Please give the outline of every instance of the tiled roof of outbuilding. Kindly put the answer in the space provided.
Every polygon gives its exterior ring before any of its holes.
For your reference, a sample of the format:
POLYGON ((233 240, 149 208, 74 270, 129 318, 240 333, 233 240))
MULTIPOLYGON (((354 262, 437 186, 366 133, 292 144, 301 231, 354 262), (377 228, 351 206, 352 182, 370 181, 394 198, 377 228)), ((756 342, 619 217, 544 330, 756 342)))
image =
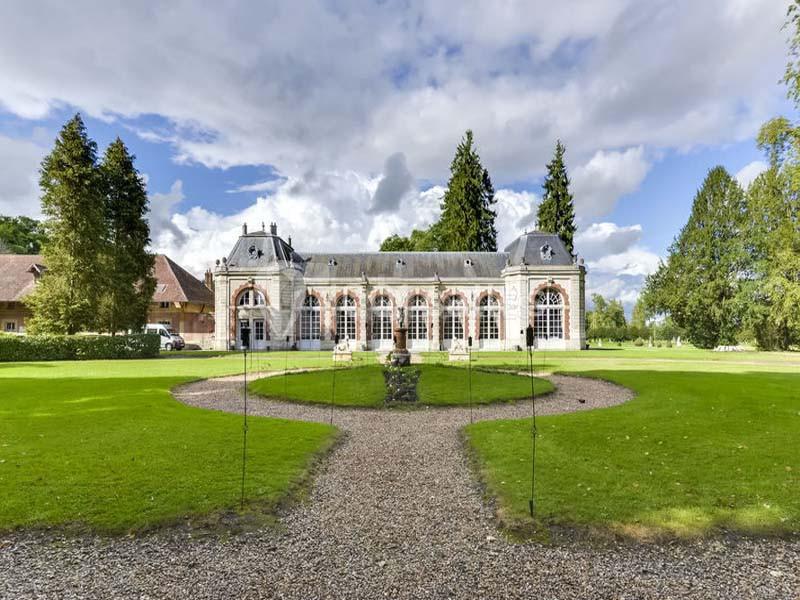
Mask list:
POLYGON ((165 255, 159 253, 155 258, 155 276, 157 280, 156 290, 153 296, 153 302, 186 302, 202 304, 214 304, 214 293, 195 277, 165 255))
POLYGON ((34 289, 36 278, 36 270, 43 271, 42 255, 28 255, 0 254, 0 302, 19 302, 34 289))

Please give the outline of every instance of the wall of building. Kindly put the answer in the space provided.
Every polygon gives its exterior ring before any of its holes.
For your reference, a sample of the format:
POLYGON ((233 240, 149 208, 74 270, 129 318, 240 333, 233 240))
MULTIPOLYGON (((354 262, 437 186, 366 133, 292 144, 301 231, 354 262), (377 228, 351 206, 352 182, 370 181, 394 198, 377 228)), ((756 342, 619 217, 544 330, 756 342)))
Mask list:
POLYGON ((428 302, 428 341, 413 343, 413 351, 433 351, 446 349, 447 344, 442 338, 442 317, 446 298, 455 295, 461 297, 465 305, 464 342, 471 336, 475 347, 490 350, 512 350, 525 345, 524 330, 533 319, 533 304, 537 290, 547 287, 557 288, 564 298, 563 317, 564 339, 547 341, 549 349, 582 349, 585 345, 584 316, 584 269, 576 266, 555 269, 518 267, 507 269, 500 278, 488 280, 409 281, 360 279, 324 280, 304 279, 296 269, 276 269, 268 272, 228 273, 219 269, 215 275, 215 348, 223 349, 239 346, 237 327, 238 319, 245 319, 252 325, 255 319, 264 319, 267 335, 260 347, 278 349, 299 345, 304 349, 332 349, 336 333, 336 302, 343 294, 350 294, 356 302, 356 339, 349 342, 353 350, 386 349, 387 343, 371 340, 371 308, 377 295, 386 295, 391 303, 392 329, 397 326, 398 306, 405 309, 407 326, 409 302, 414 295, 422 295, 428 302), (307 293, 316 296, 320 302, 321 339, 317 342, 301 342, 299 327, 300 309, 307 293), (488 294, 498 299, 500 307, 500 330, 498 340, 479 340, 480 299, 488 294), (263 292, 266 301, 263 306, 239 307, 236 300, 247 289, 263 292))
POLYGON ((25 308, 24 304, 17 302, 0 302, 0 332, 9 333, 25 333, 25 323, 30 316, 30 312, 25 308))
POLYGON ((198 346, 203 349, 212 349, 214 345, 214 325, 215 319, 210 306, 190 303, 169 303, 169 307, 162 307, 160 303, 151 303, 148 313, 148 323, 161 323, 169 325, 183 337, 187 344, 198 346))

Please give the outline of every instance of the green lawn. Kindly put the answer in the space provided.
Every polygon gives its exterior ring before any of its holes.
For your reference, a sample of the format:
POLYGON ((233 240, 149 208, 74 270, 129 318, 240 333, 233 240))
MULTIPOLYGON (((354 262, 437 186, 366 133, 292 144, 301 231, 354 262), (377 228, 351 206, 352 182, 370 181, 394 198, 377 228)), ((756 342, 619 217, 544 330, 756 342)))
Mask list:
MULTIPOLYGON (((691 370, 675 369, 671 362, 641 369, 636 359, 619 357, 608 363, 614 371, 583 369, 570 356, 552 356, 554 366, 613 381, 639 392, 637 399, 612 409, 538 418, 537 499, 539 524, 577 525, 610 529, 634 536, 668 535, 695 536, 722 529, 753 533, 800 533, 800 376, 796 367, 790 373, 770 372, 772 365, 744 366, 740 354, 727 361, 716 361, 698 351, 694 358, 710 360, 727 373, 711 372, 701 359, 691 370)), ((530 476, 530 420, 483 422, 467 427, 466 434, 490 494, 498 497, 500 521, 513 530, 529 531, 533 524, 529 516, 530 476)), ((770 363, 777 356, 761 354, 758 359, 770 363)), ((796 355, 778 362, 783 370, 796 355)), ((587 354, 585 367, 598 359, 587 354)))
MULTIPOLYGON (((262 396, 285 399, 293 401, 326 404, 330 403, 335 381, 335 404, 340 406, 377 407, 384 405, 385 389, 382 367, 378 365, 357 367, 338 367, 335 372, 331 369, 270 377, 254 381, 249 387, 253 392, 262 396)), ((418 388, 420 403, 428 405, 467 405, 469 398, 469 386, 466 369, 432 364, 415 365, 421 372, 418 388)), ((488 372, 472 369, 472 401, 477 404, 515 400, 529 396, 531 389, 529 378, 513 374, 488 372)), ((535 391, 539 395, 552 391, 553 387, 548 381, 536 378, 535 391)))
MULTIPOLYGON (((0 530, 26 526, 63 526, 113 532, 141 529, 189 518, 209 523, 230 510, 239 508, 242 447, 242 417, 187 407, 174 400, 168 390, 181 382, 214 375, 235 373, 241 369, 241 356, 203 359, 20 363, 0 365, 0 530)), ((273 507, 293 493, 304 478, 316 455, 329 448, 336 431, 329 426, 251 417, 248 439, 248 470, 246 488, 248 518, 268 517, 273 507)))

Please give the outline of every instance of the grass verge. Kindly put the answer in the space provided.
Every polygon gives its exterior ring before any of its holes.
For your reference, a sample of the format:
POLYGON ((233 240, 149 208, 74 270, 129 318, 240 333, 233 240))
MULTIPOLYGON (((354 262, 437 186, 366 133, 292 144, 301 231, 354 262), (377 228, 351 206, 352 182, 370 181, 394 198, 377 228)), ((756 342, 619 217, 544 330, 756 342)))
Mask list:
MULTIPOLYGON (((319 404, 329 404, 335 387, 334 403, 338 406, 370 408, 384 406, 385 390, 382 366, 370 366, 337 368, 335 372, 331 369, 278 375, 254 381, 249 387, 253 392, 264 397, 319 404)), ((411 366, 421 371, 418 387, 419 402, 424 405, 443 406, 467 405, 469 400, 469 385, 466 368, 429 364, 411 366)), ((530 378, 510 373, 502 373, 473 369, 471 379, 473 404, 483 404, 516 400, 527 397, 530 393, 530 378)), ((536 395, 551 392, 554 388, 549 381, 537 378, 534 381, 536 395)))

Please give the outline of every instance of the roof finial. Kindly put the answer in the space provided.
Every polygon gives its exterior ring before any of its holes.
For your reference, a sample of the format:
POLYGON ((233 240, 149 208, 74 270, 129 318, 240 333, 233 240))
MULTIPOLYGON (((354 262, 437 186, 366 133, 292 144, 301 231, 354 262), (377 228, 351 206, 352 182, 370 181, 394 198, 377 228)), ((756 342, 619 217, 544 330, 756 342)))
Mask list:
POLYGON ((261 222, 262 228, 262 232, 265 232, 265 225, 264 221, 261 222))
POLYGON ((247 235, 248 231, 247 230, 247 224, 245 221, 242 226, 242 235, 247 235))

